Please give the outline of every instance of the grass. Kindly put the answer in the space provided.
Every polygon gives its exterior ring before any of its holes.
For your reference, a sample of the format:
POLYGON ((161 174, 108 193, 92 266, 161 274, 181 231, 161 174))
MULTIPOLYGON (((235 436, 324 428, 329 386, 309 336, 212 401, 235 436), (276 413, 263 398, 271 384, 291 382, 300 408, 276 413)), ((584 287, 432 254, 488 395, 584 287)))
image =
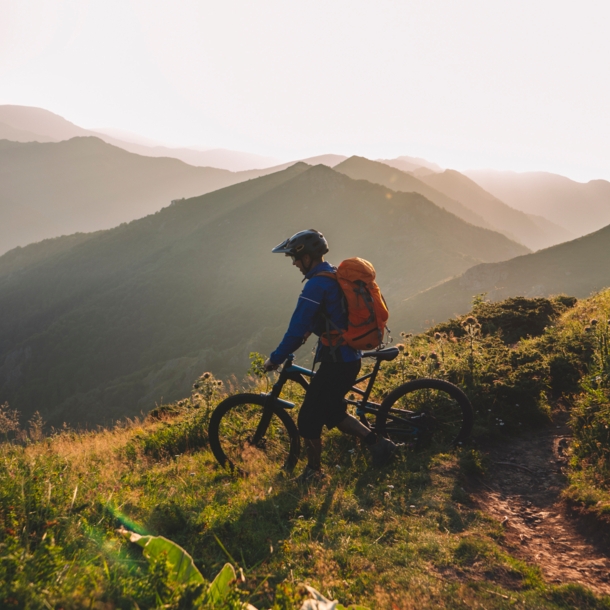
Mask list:
POLYGON ((121 429, 84 434, 64 432, 29 446, 2 445, 2 557, 0 564, 2 607, 106 607, 111 608, 180 607, 182 593, 165 581, 163 565, 147 565, 140 552, 115 532, 120 525, 138 532, 167 536, 190 552, 202 573, 210 579, 228 559, 245 572, 240 595, 258 607, 282 607, 282 599, 296 599, 298 582, 308 582, 330 598, 377 607, 470 607, 474 599, 493 609, 507 606, 505 597, 529 607, 560 608, 558 588, 544 586, 536 568, 517 561, 502 549, 502 529, 474 507, 463 487, 460 455, 411 452, 381 471, 369 468, 365 455, 350 440, 331 432, 324 461, 335 465, 327 482, 307 490, 279 472, 261 473, 246 479, 233 477, 217 467, 207 449, 162 459, 152 459, 143 452, 127 457, 124 450, 142 430, 154 432, 160 423, 134 423, 121 429))
MULTIPOLYGON (((177 404, 164 406, 145 420, 132 420, 112 429, 79 432, 63 429, 43 437, 39 420, 33 419, 26 431, 18 430, 7 405, 0 409, 5 440, 0 449, 0 608, 188 608, 194 593, 170 582, 164 562, 148 563, 138 548, 116 532, 121 526, 141 534, 164 535, 190 552, 202 574, 210 580, 228 560, 245 575, 237 584, 233 608, 247 600, 258 608, 296 608, 303 596, 298 583, 306 583, 346 605, 359 603, 372 608, 610 608, 610 598, 600 598, 581 586, 554 586, 543 581, 539 567, 515 559, 503 543, 503 528, 479 510, 467 491, 468 476, 484 474, 486 463, 474 445, 451 453, 439 453, 432 448, 405 451, 388 467, 373 469, 359 444, 335 431, 326 434, 324 459, 329 477, 308 489, 276 469, 260 470, 243 479, 219 468, 207 447, 206 426, 212 406, 222 397, 217 389, 215 396, 201 392, 177 404)), ((571 448, 571 498, 604 511, 608 500, 605 453, 597 444, 608 405, 603 383, 590 381, 604 374, 598 336, 585 326, 609 304, 607 293, 565 309, 535 335, 503 341, 501 324, 489 331, 464 317, 451 329, 438 329, 417 337, 404 336, 401 357, 385 366, 377 391, 380 398, 400 381, 427 374, 453 380, 466 388, 477 412, 476 437, 501 437, 547 423, 552 416, 551 405, 568 401, 576 403, 572 417, 577 447, 571 448), (578 373, 576 384, 562 373, 562 386, 552 375, 559 366, 578 373)), ((299 391, 292 389, 285 398, 298 401, 299 391)), ((494 321, 487 306, 486 325, 494 321)))

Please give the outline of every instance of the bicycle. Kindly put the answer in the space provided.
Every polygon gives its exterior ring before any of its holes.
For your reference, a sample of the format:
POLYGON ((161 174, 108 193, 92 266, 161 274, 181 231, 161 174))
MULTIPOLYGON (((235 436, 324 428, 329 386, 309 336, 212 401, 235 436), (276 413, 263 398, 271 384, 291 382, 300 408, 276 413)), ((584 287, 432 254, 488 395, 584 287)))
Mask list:
MULTIPOLYGON (((435 442, 442 449, 460 445, 469 437, 474 421, 472 405, 462 390, 450 382, 435 378, 423 378, 409 381, 397 387, 378 404, 369 399, 382 362, 394 360, 400 353, 397 347, 382 349, 362 353, 363 358, 376 358, 372 371, 358 378, 351 389, 351 395, 343 400, 348 404, 356 407, 356 416, 373 431, 397 442, 435 442), (368 385, 363 389, 357 386, 368 380, 368 385)), ((257 471, 282 462, 285 471, 291 472, 297 464, 300 453, 300 438, 296 425, 287 411, 296 405, 279 397, 287 381, 294 381, 307 390, 308 384, 306 378, 316 374, 312 371, 294 364, 294 355, 290 355, 279 373, 279 377, 269 393, 246 393, 234 395, 221 402, 212 413, 208 430, 211 449, 221 466, 242 472, 257 471)))

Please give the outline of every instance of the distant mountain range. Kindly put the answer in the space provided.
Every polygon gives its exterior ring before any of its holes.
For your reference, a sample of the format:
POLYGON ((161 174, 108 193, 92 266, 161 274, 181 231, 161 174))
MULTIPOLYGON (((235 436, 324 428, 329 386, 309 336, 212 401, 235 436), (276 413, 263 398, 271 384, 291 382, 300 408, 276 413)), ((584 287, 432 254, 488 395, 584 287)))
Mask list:
POLYGON ((485 293, 488 300, 497 301, 512 296, 536 297, 563 294, 584 298, 594 292, 610 286, 610 225, 591 234, 550 248, 502 262, 474 266, 459 276, 420 293, 406 300, 400 310, 401 322, 405 329, 420 330, 434 323, 443 321, 450 317, 470 311, 474 295, 485 293))
POLYGON ((93 137, 77 137, 66 141, 49 143, 0 141, 0 254, 14 247, 69 233, 104 229, 148 215, 170 204, 172 200, 199 195, 271 172, 276 168, 235 172, 213 168, 193 167, 173 158, 155 158, 133 154, 93 137))
POLYGON ((519 211, 512 208, 485 191, 469 178, 454 170, 448 170, 438 173, 433 172, 415 177, 412 173, 404 172, 383 162, 371 161, 362 157, 353 156, 336 166, 335 169, 355 179, 362 179, 383 185, 394 190, 405 192, 419 192, 438 205, 475 225, 496 230, 532 249, 537 249, 561 242, 572 237, 567 231, 542 218, 534 219, 519 211))
POLYGON ((194 166, 219 168, 234 171, 241 171, 253 169, 262 169, 278 165, 278 160, 254 154, 222 149, 199 150, 192 148, 172 148, 164 146, 153 146, 140 143, 131 138, 126 140, 109 135, 103 130, 98 132, 82 128, 51 112, 40 108, 10 105, 0 105, 0 138, 20 142, 29 142, 34 141, 43 142, 67 140, 76 137, 94 136, 130 152, 143 156, 175 158, 194 166))
POLYGON ((404 155, 393 159, 379 159, 379 161, 402 171, 415 173, 415 175, 427 175, 431 173, 442 172, 443 170, 440 166, 424 159, 404 155))
MULTIPOLYGON (((176 203, 142 219, 109 230, 54 239, 12 250, 0 258, 0 398, 28 415, 38 408, 47 420, 98 423, 148 410, 157 402, 185 395, 196 377, 205 369, 223 375, 244 373, 249 351, 269 352, 281 339, 301 287, 301 277, 287 258, 270 254, 271 247, 297 230, 313 226, 323 231, 331 243, 330 262, 357 255, 372 261, 396 322, 400 319, 401 302, 408 297, 482 262, 503 261, 528 251, 498 233, 469 224, 417 194, 395 192, 383 186, 355 180, 322 165, 311 167, 301 162, 285 170, 176 203)), ((62 143, 67 148, 75 144, 107 148, 105 144, 90 138, 62 143)), ((311 348, 300 349, 301 362, 311 348)))
POLYGON ((541 172, 528 172, 522 173, 491 170, 473 170, 464 172, 485 189, 516 209, 542 216, 567 229, 576 236, 588 234, 610 224, 610 182, 603 180, 593 180, 586 183, 577 182, 556 174, 541 172))

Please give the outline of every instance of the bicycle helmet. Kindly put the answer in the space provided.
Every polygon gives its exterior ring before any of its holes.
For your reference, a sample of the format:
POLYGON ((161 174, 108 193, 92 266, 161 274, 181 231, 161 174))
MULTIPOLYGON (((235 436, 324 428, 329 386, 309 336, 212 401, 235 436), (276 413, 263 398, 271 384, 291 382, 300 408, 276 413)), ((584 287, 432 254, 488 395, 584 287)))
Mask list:
POLYGON ((298 260, 305 255, 308 254, 315 260, 320 258, 329 251, 327 240, 324 237, 320 232, 313 229, 300 231, 276 246, 272 249, 272 253, 282 253, 288 256, 294 257, 298 260))

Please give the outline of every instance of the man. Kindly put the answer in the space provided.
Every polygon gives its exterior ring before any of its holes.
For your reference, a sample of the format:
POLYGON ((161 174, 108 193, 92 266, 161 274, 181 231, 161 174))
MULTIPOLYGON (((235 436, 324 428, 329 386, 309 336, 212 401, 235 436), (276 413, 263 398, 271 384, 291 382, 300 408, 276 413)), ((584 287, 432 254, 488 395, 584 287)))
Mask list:
MULTIPOLYGON (((304 482, 323 477, 321 469, 321 434, 324 424, 329 429, 336 427, 341 431, 361 438, 372 453, 374 465, 382 465, 390 459, 397 447, 392 441, 377 435, 355 418, 347 413, 344 397, 357 378, 361 365, 361 352, 346 345, 328 346, 319 341, 316 350, 315 362, 319 362, 320 366, 310 384, 298 416, 298 430, 305 441, 308 463, 301 477, 304 482)), ((312 229, 297 233, 274 248, 272 252, 291 257, 293 264, 305 277, 307 281, 299 298, 287 331, 281 343, 264 364, 266 371, 277 369, 291 353, 300 347, 312 332, 320 337, 328 332, 329 328, 345 329, 347 325, 347 316, 343 305, 341 288, 336 280, 320 273, 333 273, 337 269, 323 259, 329 248, 326 240, 320 232, 312 229)))

